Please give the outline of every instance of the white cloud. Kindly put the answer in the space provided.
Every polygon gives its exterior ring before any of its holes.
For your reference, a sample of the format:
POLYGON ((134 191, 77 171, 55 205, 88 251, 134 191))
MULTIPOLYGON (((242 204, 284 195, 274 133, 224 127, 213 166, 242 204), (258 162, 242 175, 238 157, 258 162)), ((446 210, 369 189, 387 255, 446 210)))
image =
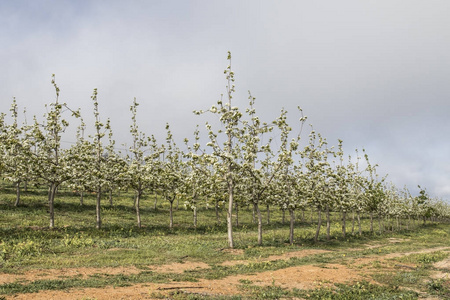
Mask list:
POLYGON ((302 106, 311 123, 334 145, 337 138, 343 138, 346 152, 365 147, 372 159, 401 188, 405 183, 412 188, 425 181, 427 189, 443 197, 450 197, 446 182, 448 171, 445 166, 450 165, 449 150, 450 118, 448 118, 450 89, 450 25, 448 1, 408 1, 408 5, 386 0, 365 2, 359 1, 139 1, 5 1, 0 4, 0 40, 3 46, 0 50, 0 100, 0 111, 7 112, 13 95, 17 97, 19 105, 27 106, 30 114, 42 115, 45 105, 55 97, 49 78, 55 72, 63 100, 75 107, 81 106, 87 120, 90 116, 92 88, 99 88, 100 111, 103 117, 111 117, 116 138, 126 140, 130 121, 129 107, 135 96, 140 104, 138 118, 142 130, 163 138, 165 122, 169 122, 177 139, 191 134, 195 124, 203 124, 205 119, 191 115, 192 110, 210 107, 226 89, 223 74, 227 50, 233 51, 233 67, 236 71, 237 103, 240 107, 247 103, 247 89, 257 98, 257 108, 264 120, 275 118, 282 107, 287 108, 294 121, 296 105, 302 106))

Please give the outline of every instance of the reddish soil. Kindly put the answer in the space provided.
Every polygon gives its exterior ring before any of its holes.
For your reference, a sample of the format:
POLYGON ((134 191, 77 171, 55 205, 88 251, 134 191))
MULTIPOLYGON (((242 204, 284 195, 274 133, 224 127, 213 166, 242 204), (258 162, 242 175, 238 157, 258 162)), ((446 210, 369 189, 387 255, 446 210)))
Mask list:
MULTIPOLYGON (((411 254, 450 250, 449 246, 408 253, 393 253, 383 256, 376 256, 347 260, 345 265, 339 264, 307 265, 247 275, 230 276, 219 280, 208 280, 202 279, 197 282, 177 282, 161 284, 152 283, 140 284, 127 287, 115 287, 74 289, 63 291, 42 291, 38 293, 32 293, 9 296, 6 299, 82 299, 86 300, 91 299, 153 299, 177 290, 206 295, 233 295, 240 294, 239 286, 244 282, 262 286, 276 285, 284 288, 311 289, 338 283, 349 283, 364 280, 371 281, 370 275, 374 270, 373 262, 383 263, 387 268, 394 268, 396 264, 388 259, 411 254)), ((120 267, 116 268, 79 268, 36 270, 28 271, 21 274, 0 274, 0 284, 21 281, 32 281, 40 279, 58 279, 76 277, 86 277, 96 274, 136 274, 143 271, 134 267, 120 267)), ((180 273, 186 270, 209 268, 207 264, 199 262, 187 262, 156 266, 148 266, 151 271, 163 273, 180 273)), ((300 257, 329 252, 324 250, 303 250, 269 257, 256 260, 257 262, 283 259, 287 260, 292 257, 300 257)), ((433 265, 443 271, 435 274, 436 278, 448 278, 450 258, 433 265)), ((236 260, 222 263, 226 266, 256 262, 255 260, 236 260)), ((413 266, 403 265, 403 267, 415 267, 413 266)))

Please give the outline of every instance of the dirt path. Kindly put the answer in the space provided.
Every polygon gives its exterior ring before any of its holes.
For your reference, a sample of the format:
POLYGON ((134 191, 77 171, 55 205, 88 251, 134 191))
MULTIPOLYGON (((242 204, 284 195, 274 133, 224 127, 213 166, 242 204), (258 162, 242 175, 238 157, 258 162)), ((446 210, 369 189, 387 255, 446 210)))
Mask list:
POLYGON ((235 295, 240 293, 239 287, 243 279, 252 284, 262 286, 276 285, 285 288, 310 289, 322 286, 332 282, 335 283, 342 283, 351 282, 363 279, 358 273, 359 271, 349 269, 344 266, 335 264, 331 264, 324 268, 309 266, 292 267, 280 270, 264 272, 253 275, 242 275, 232 276, 219 280, 201 280, 197 282, 177 282, 165 284, 140 284, 127 287, 115 287, 80 289, 75 289, 68 291, 43 291, 38 293, 28 294, 23 294, 11 297, 11 299, 81 299, 84 297, 88 297, 100 300, 113 299, 150 299, 157 294, 162 294, 166 295, 171 291, 180 290, 207 295, 235 295))
MULTIPOLYGON (((202 279, 197 282, 148 283, 124 287, 114 287, 75 289, 64 291, 42 291, 38 293, 21 294, 7 297, 7 299, 96 299, 153 299, 157 296, 167 295, 172 291, 180 290, 205 295, 232 295, 241 294, 239 287, 245 282, 253 285, 266 286, 274 285, 290 289, 311 289, 326 285, 364 280, 371 281, 370 276, 371 271, 369 266, 361 268, 361 266, 373 261, 385 261, 389 259, 417 253, 427 253, 437 251, 449 251, 450 247, 440 247, 413 252, 403 253, 392 253, 382 256, 372 256, 350 260, 348 265, 335 264, 311 265, 305 265, 260 273, 231 276, 218 280, 210 280, 202 279)), ((36 270, 28 271, 21 274, 0 274, 0 284, 22 281, 32 281, 42 279, 60 279, 78 277, 86 277, 97 274, 137 274, 143 270, 133 267, 121 267, 117 268, 79 268, 36 270)), ((187 270, 210 268, 207 264, 199 262, 187 262, 156 266, 148 266, 150 270, 160 273, 181 273, 187 270)), ((301 257, 330 252, 325 250, 303 250, 269 257, 256 260, 256 262, 280 260, 281 259, 287 260, 292 257, 301 257)), ((228 266, 255 262, 255 260, 233 260, 225 262, 221 265, 228 266)), ((448 268, 449 260, 437 263, 436 267, 444 269, 448 268)))
MULTIPOLYGON (((418 254, 429 253, 439 251, 450 251, 450 247, 435 247, 437 248, 422 249, 424 250, 409 252, 391 253, 386 255, 380 256, 369 256, 361 258, 355 259, 352 263, 357 266, 362 266, 366 264, 378 261, 385 261, 388 259, 396 258, 413 254, 418 254)), ((413 267, 413 264, 409 266, 413 267)), ((409 264, 404 264, 407 265, 409 264)))
MULTIPOLYGON (((116 267, 94 268, 72 268, 50 269, 35 270, 27 271, 22 274, 0 274, 0 284, 10 283, 17 281, 31 281, 49 279, 61 279, 75 277, 87 278, 93 275, 100 274, 117 275, 122 274, 126 275, 137 274, 144 270, 132 266, 127 267, 116 267)), ((208 264, 200 262, 190 262, 188 261, 183 263, 176 263, 164 265, 149 265, 148 269, 155 272, 162 273, 182 273, 189 270, 211 268, 208 264)), ((287 260, 292 257, 298 257, 298 258, 316 254, 331 252, 326 250, 303 250, 301 251, 289 252, 282 255, 276 255, 265 258, 254 260, 233 260, 222 263, 225 266, 231 266, 241 264, 246 264, 254 262, 259 262, 279 260, 280 259, 287 260)))

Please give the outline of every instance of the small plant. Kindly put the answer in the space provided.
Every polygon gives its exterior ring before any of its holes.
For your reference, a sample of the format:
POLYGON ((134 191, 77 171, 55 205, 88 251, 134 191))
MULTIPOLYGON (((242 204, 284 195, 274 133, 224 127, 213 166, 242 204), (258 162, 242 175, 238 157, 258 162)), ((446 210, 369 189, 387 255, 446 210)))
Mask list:
POLYGON ((427 254, 419 255, 418 260, 421 263, 425 264, 429 264, 440 261, 448 257, 448 255, 450 254, 439 251, 438 252, 434 252, 427 254))
POLYGON ((429 290, 433 292, 437 291, 441 291, 444 287, 443 288, 443 283, 441 279, 437 279, 439 280, 431 280, 427 285, 429 290))
POLYGON ((22 258, 41 255, 44 251, 42 244, 31 240, 15 243, 4 243, 0 245, 0 261, 4 261, 9 260, 13 258, 22 258))
POLYGON ((167 297, 167 296, 160 292, 150 292, 149 294, 152 299, 166 299, 167 297))
POLYGON ((290 297, 290 293, 289 291, 278 286, 270 285, 272 286, 264 286, 248 285, 244 285, 239 288, 242 290, 247 294, 248 294, 250 299, 280 299, 288 297, 290 297))
POLYGON ((428 282, 427 287, 429 292, 434 295, 438 295, 443 296, 447 299, 448 298, 450 298, 450 283, 448 280, 440 279, 432 279, 432 280, 428 282))
POLYGON ((66 247, 80 248, 91 247, 95 244, 92 238, 88 238, 82 235, 83 234, 76 233, 73 237, 68 234, 65 235, 62 241, 63 245, 66 247))
POLYGON ((246 279, 239 279, 239 283, 247 285, 254 283, 250 280, 246 279))

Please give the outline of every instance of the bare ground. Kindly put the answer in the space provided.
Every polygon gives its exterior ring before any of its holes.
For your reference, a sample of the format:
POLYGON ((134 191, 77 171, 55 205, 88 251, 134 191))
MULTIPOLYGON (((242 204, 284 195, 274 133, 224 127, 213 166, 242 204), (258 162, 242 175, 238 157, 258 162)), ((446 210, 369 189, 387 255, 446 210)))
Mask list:
MULTIPOLYGON (((411 265, 396 266, 394 262, 388 262, 388 259, 416 253, 424 253, 438 251, 449 251, 450 247, 438 247, 415 252, 401 253, 392 253, 382 256, 371 256, 350 260, 343 264, 304 265, 253 274, 231 276, 218 280, 210 280, 202 279, 196 282, 150 283, 140 284, 124 287, 114 287, 75 289, 60 291, 42 291, 37 293, 20 294, 6 297, 9 299, 100 299, 153 299, 154 295, 167 295, 172 291, 177 290, 206 295, 234 295, 242 293, 239 288, 244 280, 254 285, 267 286, 274 285, 290 289, 311 289, 336 283, 349 283, 364 280, 371 281, 370 274, 374 271, 373 262, 383 262, 387 268, 415 267, 411 265)), ((107 274, 111 275, 124 274, 137 274, 143 270, 133 267, 120 267, 116 268, 75 268, 36 270, 28 271, 22 274, 0 274, 0 284, 20 281, 24 282, 42 279, 59 279, 81 277, 86 277, 97 274, 107 274)), ((188 270, 210 268, 207 264, 199 262, 186 262, 155 266, 148 266, 150 270, 160 273, 181 273, 188 270)), ((303 250, 269 257, 256 260, 257 262, 266 261, 272 261, 282 259, 286 260, 292 257, 300 257, 329 252, 325 250, 303 250)), ((449 279, 450 258, 433 265, 440 271, 433 274, 435 278, 449 279)), ((221 264, 228 266, 255 262, 255 260, 232 260, 221 264)), ((378 245, 368 245, 368 249, 378 245)))

